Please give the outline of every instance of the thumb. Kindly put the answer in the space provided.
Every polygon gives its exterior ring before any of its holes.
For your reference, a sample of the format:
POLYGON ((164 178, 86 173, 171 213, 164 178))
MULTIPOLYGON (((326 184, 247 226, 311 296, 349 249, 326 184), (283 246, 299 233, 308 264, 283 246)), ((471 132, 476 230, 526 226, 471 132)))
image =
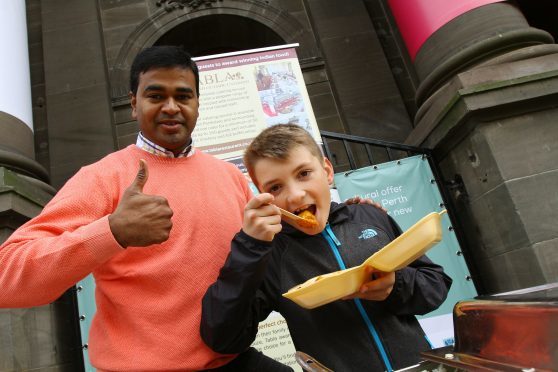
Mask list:
POLYGON ((129 188, 130 189, 134 191, 142 193, 148 178, 148 168, 147 164, 143 158, 139 162, 139 169, 135 178, 133 182, 129 188))

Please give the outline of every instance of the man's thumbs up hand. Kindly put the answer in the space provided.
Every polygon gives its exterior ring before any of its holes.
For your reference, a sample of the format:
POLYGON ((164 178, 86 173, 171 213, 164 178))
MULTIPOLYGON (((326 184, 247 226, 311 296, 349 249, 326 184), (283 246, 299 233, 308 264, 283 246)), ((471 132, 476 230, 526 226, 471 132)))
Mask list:
POLYGON ((143 188, 145 185, 147 181, 148 177, 148 169, 145 160, 141 159, 140 161, 139 168, 138 172, 133 182, 128 188, 131 192, 143 193, 143 188))
POLYGON ((172 226, 171 218, 173 213, 166 199, 161 196, 143 194, 143 189, 148 179, 148 170, 147 163, 142 159, 140 162, 138 172, 133 182, 125 191, 115 211, 108 217, 110 227, 114 237, 121 246, 125 248, 129 246, 147 246, 166 241, 169 237, 172 226))

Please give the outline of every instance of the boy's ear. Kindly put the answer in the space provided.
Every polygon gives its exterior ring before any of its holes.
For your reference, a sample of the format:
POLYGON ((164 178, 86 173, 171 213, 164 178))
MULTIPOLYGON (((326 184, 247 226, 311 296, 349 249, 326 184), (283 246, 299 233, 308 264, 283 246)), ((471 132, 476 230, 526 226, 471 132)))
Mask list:
POLYGON ((324 158, 324 168, 326 172, 327 176, 328 183, 330 186, 333 182, 334 176, 334 171, 333 166, 329 160, 325 156, 324 158))

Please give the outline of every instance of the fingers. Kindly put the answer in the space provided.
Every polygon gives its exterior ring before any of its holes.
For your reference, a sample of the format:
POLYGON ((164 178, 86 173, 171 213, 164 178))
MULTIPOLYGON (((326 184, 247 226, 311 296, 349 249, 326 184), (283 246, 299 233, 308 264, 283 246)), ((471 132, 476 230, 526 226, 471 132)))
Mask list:
POLYGON ((343 298, 343 300, 347 300, 356 298, 373 301, 383 301, 390 295, 393 290, 395 279, 395 273, 390 271, 390 273, 373 270, 368 270, 367 266, 367 274, 371 273, 372 276, 370 281, 364 283, 358 291, 350 295, 343 298))
POLYGON ((257 209, 264 205, 268 205, 272 203, 274 200, 274 196, 268 193, 261 193, 252 198, 247 204, 245 208, 246 209, 257 209))
POLYGON ((271 217, 268 222, 276 223, 280 223, 280 211, 275 205, 271 204, 274 199, 272 195, 267 193, 263 193, 256 196, 250 200, 247 204, 245 208, 245 219, 251 220, 254 224, 254 220, 258 218, 264 218, 271 217))
POLYGON ((169 238, 172 227, 172 219, 173 212, 169 204, 167 199, 159 195, 150 195, 142 193, 148 178, 148 167, 146 161, 142 159, 139 162, 139 167, 136 176, 133 181, 123 194, 115 210, 108 218, 111 231, 116 241, 124 248, 129 246, 142 247, 164 242, 169 238))
POLYGON ((129 188, 130 190, 142 193, 148 178, 148 168, 147 164, 143 158, 139 162, 139 168, 136 176, 133 182, 129 188))
POLYGON ((172 220, 173 212, 167 200, 163 196, 148 195, 140 193, 134 194, 128 189, 115 210, 108 218, 111 231, 115 239, 121 246, 125 248, 129 246, 139 247, 143 247, 164 242, 169 238, 171 230, 173 226, 172 220))
POLYGON ((360 196, 355 196, 353 197, 346 200, 345 199, 345 203, 349 205, 353 204, 357 204, 359 203, 361 199, 360 196))
POLYGON ((384 208, 381 204, 374 201, 370 199, 371 200, 371 204, 376 207, 376 208, 381 210, 386 213, 388 212, 387 209, 384 208))
POLYGON ((372 199, 368 198, 362 198, 359 196, 355 196, 351 198, 350 198, 345 201, 345 204, 349 205, 354 204, 368 204, 373 206, 381 210, 386 213, 387 213, 387 211, 380 203, 376 202, 372 199))
POLYGON ((359 297, 371 300, 383 300, 387 298, 393 289, 395 281, 395 273, 393 272, 388 273, 376 271, 372 275, 372 280, 367 282, 362 285, 359 291, 361 295, 359 297))
POLYGON ((249 201, 245 208, 243 226, 243 231, 250 236, 256 239, 264 241, 271 241, 278 232, 282 229, 280 212, 275 205, 270 204, 273 200, 273 196, 270 194, 264 193, 256 196, 249 201))

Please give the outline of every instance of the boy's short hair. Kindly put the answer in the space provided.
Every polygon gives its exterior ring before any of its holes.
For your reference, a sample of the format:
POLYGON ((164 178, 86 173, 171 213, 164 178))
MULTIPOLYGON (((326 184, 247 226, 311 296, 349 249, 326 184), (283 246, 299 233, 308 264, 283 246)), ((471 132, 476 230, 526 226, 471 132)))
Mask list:
POLYGON ((136 96, 139 83, 139 75, 146 72, 151 69, 180 67, 192 71, 195 77, 196 85, 196 93, 199 98, 199 73, 197 65, 192 59, 190 54, 180 46, 164 45, 159 46, 152 46, 144 49, 138 53, 133 62, 130 71, 130 91, 136 96))
POLYGON ((256 181, 253 173, 255 165, 258 160, 266 158, 271 159, 279 159, 284 160, 288 158, 292 149, 298 146, 304 147, 314 156, 320 160, 324 158, 319 146, 307 130, 295 124, 277 124, 263 130, 251 143, 246 149, 244 155, 244 163, 252 180, 256 181))

